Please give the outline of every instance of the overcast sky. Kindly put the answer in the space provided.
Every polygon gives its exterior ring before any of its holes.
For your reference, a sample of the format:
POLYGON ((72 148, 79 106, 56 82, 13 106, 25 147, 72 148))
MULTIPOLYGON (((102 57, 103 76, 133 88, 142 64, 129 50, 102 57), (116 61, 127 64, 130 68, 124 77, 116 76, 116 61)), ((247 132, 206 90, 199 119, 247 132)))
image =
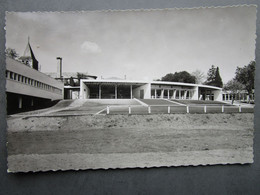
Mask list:
POLYGON ((23 55, 29 37, 33 51, 41 66, 41 72, 56 72, 58 62, 55 57, 59 56, 63 58, 63 72, 84 72, 104 78, 111 77, 123 77, 127 75, 127 79, 151 80, 160 78, 168 73, 185 70, 191 73, 197 69, 201 70, 206 74, 211 65, 219 66, 222 79, 225 83, 233 77, 237 66, 243 66, 255 59, 256 6, 244 6, 242 7, 185 9, 180 10, 176 9, 147 11, 142 10, 136 11, 111 11, 67 12, 60 13, 56 12, 10 12, 6 14, 6 47, 14 48, 19 55, 23 55))

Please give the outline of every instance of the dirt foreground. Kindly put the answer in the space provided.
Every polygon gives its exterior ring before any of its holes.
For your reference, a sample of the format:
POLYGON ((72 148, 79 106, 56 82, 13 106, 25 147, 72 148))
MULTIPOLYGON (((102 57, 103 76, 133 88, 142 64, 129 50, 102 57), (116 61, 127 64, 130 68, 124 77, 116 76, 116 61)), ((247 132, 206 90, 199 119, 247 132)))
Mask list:
POLYGON ((253 123, 254 115, 251 113, 237 113, 235 114, 173 114, 151 115, 95 115, 73 116, 43 116, 21 117, 10 117, 7 119, 8 125, 8 167, 10 172, 18 172, 79 169, 85 169, 143 167, 176 166, 218 164, 253 163, 253 123))

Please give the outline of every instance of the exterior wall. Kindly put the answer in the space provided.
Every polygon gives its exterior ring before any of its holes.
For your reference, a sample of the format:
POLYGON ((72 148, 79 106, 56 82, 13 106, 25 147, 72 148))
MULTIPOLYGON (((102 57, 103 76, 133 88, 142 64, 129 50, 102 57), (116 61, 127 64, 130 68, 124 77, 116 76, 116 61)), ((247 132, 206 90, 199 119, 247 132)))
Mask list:
POLYGON ((193 100, 198 100, 199 98, 199 90, 197 85, 195 88, 194 86, 194 90, 193 95, 191 98, 193 100))
POLYGON ((144 99, 150 99, 151 97, 151 84, 149 83, 144 85, 143 85, 134 89, 133 90, 133 98, 141 98, 140 95, 140 91, 143 90, 144 90, 144 99))
POLYGON ((72 95, 71 99, 79 99, 79 91, 72 91, 72 95))
POLYGON ((6 92, 14 93, 19 94, 42 98, 48 99, 55 100, 63 99, 63 87, 64 87, 63 83, 56 80, 46 75, 45 74, 34 69, 17 61, 7 57, 6 60, 6 92))
POLYGON ((222 91, 223 90, 213 90, 212 92, 214 95, 214 101, 222 101, 223 100, 222 91))
POLYGON ((90 93, 90 91, 86 84, 81 80, 80 84, 81 88, 80 86, 80 92, 79 99, 89 99, 90 93))
POLYGON ((70 88, 66 87, 65 89, 64 87, 64 99, 79 99, 80 95, 80 88, 70 88))

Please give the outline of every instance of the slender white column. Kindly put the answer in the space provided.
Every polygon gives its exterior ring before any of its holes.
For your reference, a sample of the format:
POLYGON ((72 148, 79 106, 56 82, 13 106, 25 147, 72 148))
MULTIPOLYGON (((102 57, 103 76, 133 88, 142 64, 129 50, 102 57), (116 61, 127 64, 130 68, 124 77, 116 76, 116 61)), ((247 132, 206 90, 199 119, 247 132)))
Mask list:
POLYGON ((102 92, 101 85, 99 85, 99 99, 101 99, 101 94, 102 92))
POLYGON ((173 94, 173 99, 176 99, 176 91, 178 90, 174 89, 173 94))
POLYGON ((133 98, 132 91, 132 85, 130 85, 130 98, 132 99, 133 98))
POLYGON ((164 89, 161 90, 161 94, 160 98, 163 98, 164 96, 164 89))
POLYGON ((18 99, 19 103, 19 109, 23 108, 22 107, 22 97, 19 97, 19 101, 18 99))
POLYGON ((184 99, 188 98, 187 97, 187 90, 185 90, 184 93, 184 99))
POLYGON ((157 97, 157 89, 155 89, 155 100, 157 97))
POLYGON ((168 99, 171 99, 169 97, 170 95, 169 90, 168 88, 168 92, 167 96, 168 94, 168 99))
POLYGON ((69 99, 72 99, 72 90, 69 90, 69 99))

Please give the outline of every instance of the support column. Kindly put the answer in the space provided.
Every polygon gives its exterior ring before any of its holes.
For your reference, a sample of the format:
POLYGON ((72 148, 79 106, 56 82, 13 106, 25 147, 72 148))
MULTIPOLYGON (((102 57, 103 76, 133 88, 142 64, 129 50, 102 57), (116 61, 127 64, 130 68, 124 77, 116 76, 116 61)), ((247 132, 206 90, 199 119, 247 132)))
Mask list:
POLYGON ((164 94, 164 89, 161 90, 161 94, 160 98, 163 98, 164 94))
POLYGON ((72 99, 72 90, 69 90, 69 98, 67 99, 72 99))
POLYGON ((18 100, 19 102, 18 108, 21 109, 22 107, 22 97, 20 96, 18 100))
POLYGON ((188 98, 187 97, 187 90, 185 90, 184 93, 184 99, 188 98))
POLYGON ((115 99, 117 99, 117 85, 115 85, 115 99))
POLYGON ((132 85, 130 85, 130 98, 133 99, 132 90, 132 85))
POLYGON ((176 99, 176 91, 178 90, 174 89, 173 94, 173 99, 176 99))
POLYGON ((168 92, 167 96, 168 94, 168 99, 171 99, 169 98, 170 92, 169 94, 169 90, 168 88, 168 92))
POLYGON ((31 102, 31 106, 34 106, 34 102, 32 97, 31 102))
POLYGON ((102 93, 101 89, 101 85, 99 85, 99 99, 101 99, 101 95, 102 93))
POLYGON ((157 97, 157 89, 155 89, 155 100, 157 97))

